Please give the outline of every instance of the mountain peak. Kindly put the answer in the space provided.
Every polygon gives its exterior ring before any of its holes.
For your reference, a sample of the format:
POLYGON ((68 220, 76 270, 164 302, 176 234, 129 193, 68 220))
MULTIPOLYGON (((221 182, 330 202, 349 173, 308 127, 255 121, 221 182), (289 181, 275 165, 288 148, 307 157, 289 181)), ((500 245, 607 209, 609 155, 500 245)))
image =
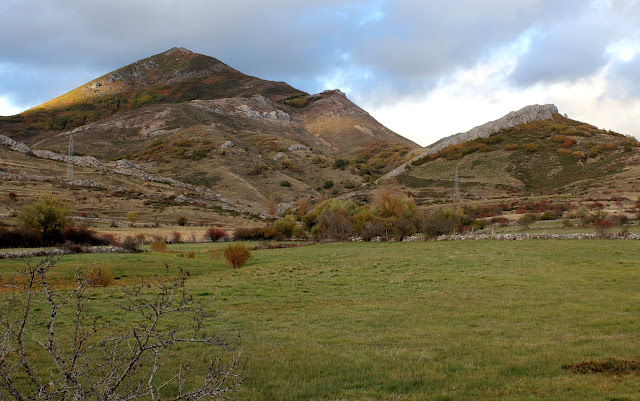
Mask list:
POLYGON ((161 54, 170 55, 182 55, 197 54, 190 50, 183 47, 174 47, 163 53, 161 54))

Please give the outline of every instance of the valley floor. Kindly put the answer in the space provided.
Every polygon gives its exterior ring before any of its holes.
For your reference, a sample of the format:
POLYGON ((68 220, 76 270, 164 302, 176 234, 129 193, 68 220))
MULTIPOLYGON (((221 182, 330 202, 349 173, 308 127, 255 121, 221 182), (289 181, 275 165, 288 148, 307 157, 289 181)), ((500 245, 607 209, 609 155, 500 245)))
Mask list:
MULTIPOLYGON (((106 316, 117 316, 118 284, 130 284, 137 279, 163 273, 165 263, 187 269, 192 274, 187 286, 208 309, 218 311, 215 329, 221 332, 242 332, 243 353, 249 358, 244 383, 230 398, 244 400, 639 400, 638 372, 583 374, 564 369, 562 365, 595 360, 640 360, 640 242, 595 240, 571 241, 538 240, 515 242, 482 241, 464 242, 368 243, 337 243, 298 248, 255 251, 248 265, 233 271, 211 250, 224 248, 225 244, 192 244, 170 245, 167 253, 65 256, 52 273, 58 282, 71 281, 77 266, 101 266, 114 272, 114 285, 94 291, 97 298, 104 300, 106 316), (190 251, 196 252, 194 258, 186 257, 190 251)), ((0 273, 5 277, 14 275, 21 262, 14 260, 0 260, 0 273)))

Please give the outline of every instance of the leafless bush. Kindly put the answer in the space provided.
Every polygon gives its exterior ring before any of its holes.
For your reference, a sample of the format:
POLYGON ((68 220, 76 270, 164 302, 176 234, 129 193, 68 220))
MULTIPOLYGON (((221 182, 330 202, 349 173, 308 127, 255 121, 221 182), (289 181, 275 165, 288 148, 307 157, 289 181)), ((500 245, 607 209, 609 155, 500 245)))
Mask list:
POLYGON ((161 241, 155 241, 157 242, 152 242, 150 246, 151 251, 161 253, 165 253, 167 250, 167 245, 165 242, 161 241))
POLYGON ((361 232, 361 236, 364 241, 370 241, 377 237, 386 237, 388 231, 385 225, 382 221, 378 220, 372 220, 374 221, 369 221, 365 223, 361 232))
POLYGON ((174 231, 171 235, 169 242, 174 244, 177 243, 182 243, 182 234, 178 231, 174 231))
POLYGON ((100 266, 94 266, 87 271, 84 275, 83 279, 86 280, 87 284, 92 287, 108 287, 113 279, 113 272, 110 270, 100 266))
POLYGON ((334 210, 330 210, 323 213, 320 217, 320 221, 318 225, 323 238, 339 240, 345 240, 353 234, 353 228, 349 214, 341 210, 332 211, 334 210))
POLYGON ((2 285, 10 292, 3 294, 0 310, 0 399, 32 400, 186 400, 219 399, 240 384, 239 353, 236 339, 229 340, 206 332, 206 324, 211 316, 195 303, 185 287, 186 273, 181 270, 173 276, 167 266, 167 275, 123 289, 125 301, 115 322, 130 322, 129 326, 102 319, 93 313, 104 308, 102 298, 90 295, 94 291, 82 272, 78 272, 74 286, 69 290, 55 290, 48 278, 49 272, 60 257, 48 257, 37 262, 27 260, 21 276, 2 285))

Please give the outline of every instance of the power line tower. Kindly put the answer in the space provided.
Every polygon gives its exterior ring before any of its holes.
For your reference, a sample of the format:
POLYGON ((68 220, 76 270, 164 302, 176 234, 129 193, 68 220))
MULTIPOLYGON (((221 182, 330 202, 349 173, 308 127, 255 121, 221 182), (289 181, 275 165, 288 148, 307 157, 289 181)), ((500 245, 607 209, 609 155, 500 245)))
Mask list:
POLYGON ((457 209, 459 206, 461 198, 460 188, 459 171, 457 166, 455 170, 454 190, 453 197, 454 205, 457 209))
POLYGON ((72 160, 73 154, 73 148, 74 144, 73 140, 73 136, 71 133, 69 136, 68 154, 67 165, 67 178, 71 180, 72 178, 73 180, 73 158, 72 160))

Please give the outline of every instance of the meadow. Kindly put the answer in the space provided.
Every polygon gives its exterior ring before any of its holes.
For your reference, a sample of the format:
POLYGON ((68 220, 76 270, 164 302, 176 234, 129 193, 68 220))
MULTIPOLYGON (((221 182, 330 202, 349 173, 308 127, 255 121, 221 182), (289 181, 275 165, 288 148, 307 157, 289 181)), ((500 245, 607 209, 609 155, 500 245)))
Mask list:
MULTIPOLYGON (((242 400, 640 400, 639 370, 585 374, 563 369, 563 365, 589 361, 639 361, 640 353, 640 242, 596 240, 540 240, 532 241, 487 241, 388 243, 334 243, 293 248, 253 251, 251 260, 242 269, 231 269, 211 250, 224 248, 224 244, 171 244, 167 253, 66 255, 51 272, 59 284, 72 279, 77 267, 102 266, 115 274, 111 286, 93 290, 97 298, 104 299, 103 316, 117 321, 118 309, 115 305, 121 284, 130 284, 139 278, 164 273, 164 265, 184 267, 190 274, 187 287, 208 310, 216 311, 215 330, 221 333, 241 333, 242 352, 248 358, 242 386, 230 398, 242 400)), ((0 260, 2 277, 12 276, 21 263, 16 260, 0 260)))

